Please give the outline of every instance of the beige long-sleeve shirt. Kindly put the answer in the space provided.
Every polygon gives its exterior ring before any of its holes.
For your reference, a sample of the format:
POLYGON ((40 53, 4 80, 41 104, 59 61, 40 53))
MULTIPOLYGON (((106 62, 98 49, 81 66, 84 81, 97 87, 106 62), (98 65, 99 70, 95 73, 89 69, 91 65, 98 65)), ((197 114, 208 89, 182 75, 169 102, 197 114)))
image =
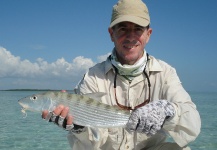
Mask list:
MULTIPOLYGON (((79 134, 69 133, 68 138, 70 144, 73 150, 92 150, 90 149, 115 150, 140 149, 155 146, 165 141, 167 135, 170 135, 178 145, 182 147, 186 145, 197 137, 200 131, 201 123, 200 117, 195 105, 191 100, 190 96, 183 88, 174 68, 166 63, 151 56, 149 56, 150 60, 148 61, 147 70, 151 84, 151 101, 154 101, 162 99, 166 99, 172 103, 176 111, 175 116, 164 123, 163 129, 153 136, 148 137, 144 134, 138 133, 129 133, 123 128, 106 128, 99 129, 100 140, 95 139, 89 127, 85 132, 79 134)), ((109 94, 106 96, 102 97, 101 102, 111 105, 117 105, 115 100, 114 89, 114 77, 115 73, 109 59, 92 67, 85 75, 76 88, 76 92, 81 94, 99 92, 104 92, 109 94)), ((131 83, 123 77, 118 75, 116 83, 117 83, 116 91, 118 102, 123 105, 134 107, 148 98, 148 85, 147 80, 144 74, 142 74, 134 78, 131 83)))

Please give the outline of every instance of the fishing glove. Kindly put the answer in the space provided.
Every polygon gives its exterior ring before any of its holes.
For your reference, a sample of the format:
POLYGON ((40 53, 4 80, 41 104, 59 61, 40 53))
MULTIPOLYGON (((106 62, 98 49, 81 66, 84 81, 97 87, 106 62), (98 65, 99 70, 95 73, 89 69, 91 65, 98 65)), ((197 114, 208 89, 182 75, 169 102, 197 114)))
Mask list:
POLYGON ((161 129, 165 120, 175 115, 175 110, 173 106, 169 101, 165 100, 157 100, 159 101, 154 101, 142 107, 135 109, 132 113, 130 117, 126 126, 126 128, 129 132, 136 131, 140 133, 144 133, 149 136, 153 135, 157 133, 157 131, 161 129))
POLYGON ((52 122, 58 125, 58 126, 63 128, 67 131, 71 131, 71 132, 79 134, 79 133, 84 132, 86 128, 83 126, 78 125, 74 124, 69 125, 65 124, 67 123, 67 119, 61 116, 57 116, 55 113, 51 112, 50 111, 45 119, 45 120, 49 120, 47 121, 52 122))

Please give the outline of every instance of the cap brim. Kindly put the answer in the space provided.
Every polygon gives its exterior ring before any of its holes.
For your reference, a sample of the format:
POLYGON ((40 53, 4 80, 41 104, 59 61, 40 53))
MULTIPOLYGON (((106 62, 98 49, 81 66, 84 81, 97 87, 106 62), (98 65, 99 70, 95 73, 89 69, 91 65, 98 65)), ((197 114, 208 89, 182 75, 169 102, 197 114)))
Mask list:
POLYGON ((150 21, 144 18, 133 16, 125 15, 116 19, 112 22, 111 23, 109 27, 111 28, 112 27, 117 24, 121 22, 131 22, 144 27, 148 26, 150 23, 150 21))

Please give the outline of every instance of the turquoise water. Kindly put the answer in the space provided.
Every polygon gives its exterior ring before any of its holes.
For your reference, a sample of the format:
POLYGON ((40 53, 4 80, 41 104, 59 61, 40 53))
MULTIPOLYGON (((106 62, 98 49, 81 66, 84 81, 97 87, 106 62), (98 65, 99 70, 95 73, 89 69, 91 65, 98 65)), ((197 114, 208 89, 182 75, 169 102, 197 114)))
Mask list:
MULTIPOLYGON (((40 114, 36 113, 28 112, 28 116, 24 119, 21 112, 21 108, 17 102, 17 100, 21 98, 31 94, 36 93, 35 91, 0 91, 0 110, 1 114, 0 131, 0 150, 63 150, 71 150, 66 137, 68 133, 62 129, 57 127, 53 124, 42 120, 40 114)), ((217 150, 217 129, 216 131, 217 123, 216 111, 217 109, 217 93, 196 93, 191 92, 190 94, 192 98, 196 104, 200 113, 202 120, 202 128, 200 136, 191 144, 191 150, 217 150)))
POLYGON ((217 119, 216 115, 217 109, 217 93, 198 93, 194 92, 190 93, 190 94, 195 103, 196 104, 200 114, 202 122, 202 126, 200 135, 199 136, 194 143, 190 144, 193 146, 191 146, 192 150, 217 150, 217 119))

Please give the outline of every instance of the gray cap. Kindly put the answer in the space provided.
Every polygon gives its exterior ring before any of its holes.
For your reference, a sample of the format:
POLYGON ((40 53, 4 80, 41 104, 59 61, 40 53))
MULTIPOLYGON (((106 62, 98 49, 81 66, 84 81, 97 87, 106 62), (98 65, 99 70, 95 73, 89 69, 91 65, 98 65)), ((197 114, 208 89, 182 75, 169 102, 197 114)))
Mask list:
POLYGON ((112 27, 117 24, 121 22, 131 22, 145 27, 150 24, 150 18, 147 6, 146 5, 142 0, 119 0, 117 4, 113 6, 112 16, 110 26, 108 27, 112 27))

